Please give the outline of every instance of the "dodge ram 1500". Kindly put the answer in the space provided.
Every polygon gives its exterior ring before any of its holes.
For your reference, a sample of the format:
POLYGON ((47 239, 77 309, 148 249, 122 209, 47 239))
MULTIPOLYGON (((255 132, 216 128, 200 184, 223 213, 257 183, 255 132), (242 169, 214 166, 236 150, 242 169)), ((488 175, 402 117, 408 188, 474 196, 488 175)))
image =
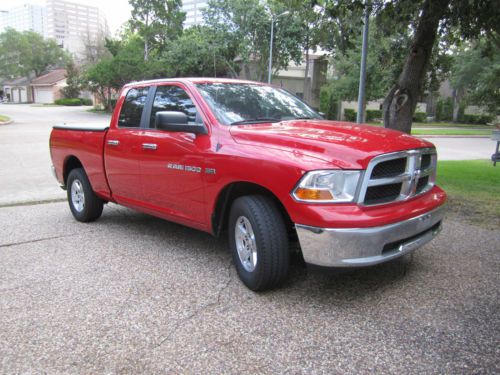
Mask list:
POLYGON ((274 288, 286 278, 289 266, 290 249, 289 242, 298 240, 303 258, 307 264, 335 268, 370 266, 397 258, 426 244, 440 231, 446 194, 435 184, 437 156, 432 143, 396 131, 352 123, 327 121, 307 105, 283 89, 256 82, 224 79, 194 78, 146 81, 127 84, 121 92, 109 125, 56 125, 50 135, 50 149, 55 177, 66 190, 70 209, 76 220, 87 222, 100 218, 105 203, 112 202, 219 236, 227 232, 236 269, 243 283, 253 291, 274 288))

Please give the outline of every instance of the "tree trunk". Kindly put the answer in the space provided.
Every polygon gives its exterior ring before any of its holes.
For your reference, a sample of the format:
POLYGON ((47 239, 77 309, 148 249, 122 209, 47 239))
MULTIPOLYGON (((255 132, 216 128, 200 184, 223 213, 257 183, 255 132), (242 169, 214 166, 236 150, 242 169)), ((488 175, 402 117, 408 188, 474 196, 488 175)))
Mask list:
POLYGON ((422 91, 422 84, 428 65, 431 55, 433 46, 437 36, 437 31, 440 21, 447 9, 450 0, 425 0, 423 4, 421 15, 410 50, 401 73, 396 84, 391 88, 384 101, 383 106, 384 126, 388 128, 399 130, 411 134, 412 119, 419 97, 422 91))

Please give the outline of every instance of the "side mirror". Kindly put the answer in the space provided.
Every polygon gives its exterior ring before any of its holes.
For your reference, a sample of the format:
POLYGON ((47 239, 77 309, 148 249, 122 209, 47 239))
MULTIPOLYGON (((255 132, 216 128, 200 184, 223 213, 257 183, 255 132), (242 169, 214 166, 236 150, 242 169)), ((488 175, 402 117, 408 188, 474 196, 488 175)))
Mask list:
POLYGON ((186 132, 198 134, 207 134, 207 128, 202 124, 188 124, 188 117, 185 113, 176 111, 160 111, 155 114, 155 124, 157 129, 159 129, 174 132, 186 132))

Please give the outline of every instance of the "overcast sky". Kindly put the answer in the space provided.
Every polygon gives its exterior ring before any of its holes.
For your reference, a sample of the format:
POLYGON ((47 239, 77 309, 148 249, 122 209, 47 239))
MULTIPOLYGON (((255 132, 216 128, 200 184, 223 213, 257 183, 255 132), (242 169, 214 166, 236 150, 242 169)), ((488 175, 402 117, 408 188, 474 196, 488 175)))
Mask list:
MULTIPOLYGON (((121 25, 129 19, 131 6, 128 4, 128 0, 83 0, 73 1, 69 0, 69 1, 83 5, 95 6, 104 12, 112 35, 114 36, 116 31, 120 28, 121 25)), ((1 0, 0 9, 4 10, 26 4, 46 5, 46 0, 9 0, 7 1, 1 0)))

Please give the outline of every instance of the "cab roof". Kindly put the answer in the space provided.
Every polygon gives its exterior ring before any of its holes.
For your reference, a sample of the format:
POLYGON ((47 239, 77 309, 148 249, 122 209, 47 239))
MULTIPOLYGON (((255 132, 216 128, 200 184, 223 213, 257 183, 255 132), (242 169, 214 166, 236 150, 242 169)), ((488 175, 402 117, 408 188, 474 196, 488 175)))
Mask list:
POLYGON ((265 83, 255 81, 236 79, 224 78, 202 77, 188 77, 184 78, 168 78, 151 80, 137 81, 128 83, 123 87, 157 84, 173 82, 182 83, 200 84, 203 83, 226 83, 249 84, 254 84, 265 85, 265 83))

